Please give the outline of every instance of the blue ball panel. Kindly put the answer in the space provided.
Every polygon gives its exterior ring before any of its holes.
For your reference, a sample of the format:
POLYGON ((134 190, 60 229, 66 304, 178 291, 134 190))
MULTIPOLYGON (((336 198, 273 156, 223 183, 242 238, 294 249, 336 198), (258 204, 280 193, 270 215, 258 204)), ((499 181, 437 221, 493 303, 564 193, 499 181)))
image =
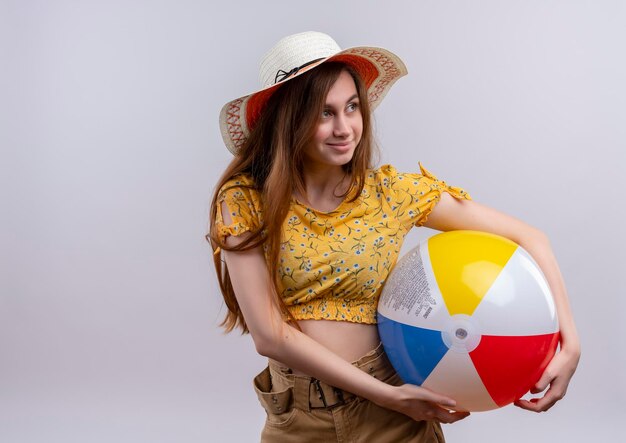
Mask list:
POLYGON ((441 332, 403 324, 388 318, 378 312, 378 328, 383 345, 391 363, 405 383, 420 385, 424 382, 443 357, 449 350, 443 341, 441 332))

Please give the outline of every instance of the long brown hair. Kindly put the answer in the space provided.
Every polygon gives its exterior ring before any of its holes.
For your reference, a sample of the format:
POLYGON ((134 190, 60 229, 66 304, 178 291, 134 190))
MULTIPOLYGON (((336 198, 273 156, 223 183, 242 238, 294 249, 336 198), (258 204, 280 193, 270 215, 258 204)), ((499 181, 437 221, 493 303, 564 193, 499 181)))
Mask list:
MULTIPOLYGON (((326 62, 303 74, 280 85, 271 97, 248 138, 218 181, 210 209, 210 230, 206 237, 214 250, 218 247, 230 251, 243 251, 262 245, 266 248, 266 257, 272 280, 272 300, 285 318, 297 327, 296 322, 281 298, 278 274, 279 253, 282 237, 281 227, 287 215, 294 189, 304 195, 303 166, 305 150, 313 138, 329 91, 343 70, 347 71, 355 81, 363 123, 363 132, 359 143, 350 162, 342 166, 344 173, 351 178, 351 185, 341 197, 345 197, 356 188, 352 201, 359 197, 363 188, 367 170, 371 165, 374 147, 371 123, 371 116, 366 87, 356 71, 346 64, 338 62, 326 62), (263 218, 263 225, 246 240, 233 247, 228 247, 220 239, 215 222, 219 197, 226 183, 238 174, 244 174, 251 178, 255 190, 260 194, 263 218)), ((214 254, 214 262, 221 291, 228 309, 225 318, 221 324, 228 333, 239 326, 245 334, 248 329, 235 296, 227 267, 218 254, 214 254)))

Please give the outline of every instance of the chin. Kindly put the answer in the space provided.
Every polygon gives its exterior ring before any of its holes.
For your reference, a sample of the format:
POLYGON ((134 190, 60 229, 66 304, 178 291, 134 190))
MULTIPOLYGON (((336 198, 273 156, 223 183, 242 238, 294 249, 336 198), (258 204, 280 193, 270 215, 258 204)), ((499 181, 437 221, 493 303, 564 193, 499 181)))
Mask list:
POLYGON ((332 167, 343 166, 349 164, 352 160, 354 156, 355 149, 354 148, 344 153, 331 152, 327 151, 318 152, 315 157, 312 156, 308 158, 308 163, 312 165, 316 164, 320 166, 324 165, 328 167, 332 167))
POLYGON ((339 166, 343 166, 348 164, 352 161, 353 157, 353 153, 346 153, 346 154, 340 157, 330 160, 331 164, 339 166))

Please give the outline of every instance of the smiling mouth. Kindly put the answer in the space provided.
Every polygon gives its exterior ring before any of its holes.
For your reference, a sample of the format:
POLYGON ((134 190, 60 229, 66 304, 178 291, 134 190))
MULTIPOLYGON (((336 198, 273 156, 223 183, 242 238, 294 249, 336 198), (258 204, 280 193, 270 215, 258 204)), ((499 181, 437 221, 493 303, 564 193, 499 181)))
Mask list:
POLYGON ((340 155, 342 155, 347 154, 347 153, 352 151, 352 146, 351 142, 345 142, 347 143, 337 144, 327 144, 328 147, 334 152, 340 155))

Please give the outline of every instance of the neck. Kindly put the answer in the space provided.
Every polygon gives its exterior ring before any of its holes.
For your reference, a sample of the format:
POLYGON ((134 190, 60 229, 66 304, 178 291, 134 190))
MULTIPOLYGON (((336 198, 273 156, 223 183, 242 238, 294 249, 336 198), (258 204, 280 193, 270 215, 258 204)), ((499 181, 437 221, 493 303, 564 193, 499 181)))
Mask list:
POLYGON ((326 166, 322 168, 309 167, 305 167, 303 172, 304 190, 306 194, 305 196, 296 195, 300 198, 306 200, 310 203, 324 201, 332 201, 337 199, 337 196, 343 194, 348 188, 350 184, 350 178, 343 170, 341 166, 336 166, 330 167, 326 166))

